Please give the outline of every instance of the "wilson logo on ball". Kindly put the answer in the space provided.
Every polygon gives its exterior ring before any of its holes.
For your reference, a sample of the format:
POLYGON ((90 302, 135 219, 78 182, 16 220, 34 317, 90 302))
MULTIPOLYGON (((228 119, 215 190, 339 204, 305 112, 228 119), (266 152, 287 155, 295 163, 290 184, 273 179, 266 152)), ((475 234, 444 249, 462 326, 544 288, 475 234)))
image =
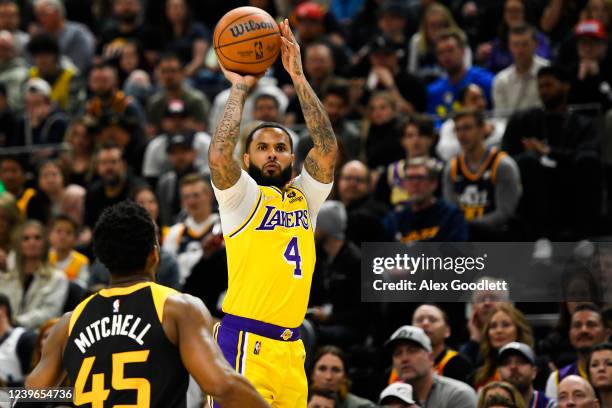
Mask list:
POLYGON ((237 24, 231 27, 230 30, 233 37, 238 37, 242 35, 246 32, 251 32, 261 30, 273 30, 275 27, 275 25, 269 22, 257 22, 253 20, 249 20, 248 22, 244 23, 237 24))

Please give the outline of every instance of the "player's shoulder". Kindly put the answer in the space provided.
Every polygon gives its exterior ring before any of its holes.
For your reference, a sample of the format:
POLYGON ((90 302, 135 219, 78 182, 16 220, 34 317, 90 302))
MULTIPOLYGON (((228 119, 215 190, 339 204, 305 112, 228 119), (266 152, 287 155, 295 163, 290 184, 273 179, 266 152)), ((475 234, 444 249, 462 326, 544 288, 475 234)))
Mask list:
POLYGON ((200 298, 187 294, 175 291, 169 294, 164 304, 164 318, 169 319, 176 322, 180 320, 195 322, 200 321, 203 319, 208 322, 212 322, 212 318, 204 303, 200 298))

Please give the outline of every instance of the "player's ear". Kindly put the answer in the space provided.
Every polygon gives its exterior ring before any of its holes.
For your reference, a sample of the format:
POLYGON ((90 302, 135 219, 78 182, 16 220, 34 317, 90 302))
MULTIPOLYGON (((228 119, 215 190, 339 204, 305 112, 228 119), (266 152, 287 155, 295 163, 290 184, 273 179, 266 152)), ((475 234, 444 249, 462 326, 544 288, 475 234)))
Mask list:
POLYGON ((250 165, 250 158, 249 154, 245 152, 243 155, 243 164, 245 169, 248 169, 250 165))
POLYGON ((158 244, 155 244, 152 250, 147 259, 147 270, 151 272, 155 278, 156 274, 160 260, 160 249, 158 244))

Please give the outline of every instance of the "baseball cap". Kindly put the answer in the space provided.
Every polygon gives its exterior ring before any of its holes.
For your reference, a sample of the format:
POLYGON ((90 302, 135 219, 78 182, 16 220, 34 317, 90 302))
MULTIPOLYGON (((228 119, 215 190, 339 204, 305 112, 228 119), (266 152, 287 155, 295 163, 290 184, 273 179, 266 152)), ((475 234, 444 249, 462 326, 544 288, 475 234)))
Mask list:
POLYGON ((524 343, 518 342, 512 342, 507 344, 500 349, 498 353, 498 357, 499 361, 503 361, 508 355, 515 354, 519 354, 529 361, 532 365, 536 364, 535 360, 535 356, 533 351, 531 347, 524 343))
POLYGON ((304 19, 320 21, 323 20, 325 13, 322 7, 318 4, 309 0, 298 5, 295 12, 297 19, 304 19))
POLYGON ((407 9, 403 2, 396 0, 388 0, 382 2, 378 8, 377 12, 378 16, 385 14, 392 14, 399 17, 406 17, 407 9))
POLYGON ((370 52, 372 53, 381 52, 394 53, 397 51, 397 47, 387 36, 383 35, 377 35, 369 44, 370 52))
POLYGON ((322 204, 317 216, 317 228, 337 239, 341 240, 345 239, 345 232, 347 225, 347 215, 345 207, 342 202, 333 200, 327 200, 322 204))
POLYGON ((168 101, 166 108, 165 115, 168 116, 185 116, 186 114, 186 109, 185 105, 183 101, 179 99, 173 99, 168 101))
POLYGON ((26 83, 26 91, 34 93, 41 94, 49 98, 51 94, 51 88, 48 82, 41 78, 30 78, 26 83))
POLYGON ((590 37, 603 40, 607 39, 605 28, 601 22, 597 20, 592 19, 590 20, 585 20, 577 24, 575 31, 575 35, 578 37, 590 37))
POLYGON ((389 397, 394 397, 399 399, 408 404, 414 404, 416 403, 413 398, 413 389, 411 385, 406 383, 396 382, 386 387, 381 393, 379 399, 379 404, 383 404, 384 400, 389 397))
POLYGON ((194 137, 193 133, 188 132, 184 133, 178 133, 170 136, 167 142, 166 151, 170 152, 172 148, 177 147, 175 146, 180 146, 188 148, 193 148, 194 137))
POLYGON ((416 343, 427 351, 432 353, 431 341, 424 331, 424 330, 418 327, 409 325, 404 325, 397 329, 385 343, 385 347, 392 348, 396 344, 401 341, 410 341, 416 343))

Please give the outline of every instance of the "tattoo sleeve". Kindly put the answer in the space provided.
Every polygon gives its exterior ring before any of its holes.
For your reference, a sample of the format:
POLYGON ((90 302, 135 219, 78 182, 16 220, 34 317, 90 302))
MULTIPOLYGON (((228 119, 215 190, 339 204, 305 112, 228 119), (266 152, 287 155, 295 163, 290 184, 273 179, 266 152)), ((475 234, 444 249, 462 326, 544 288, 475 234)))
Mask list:
POLYGON ((314 143, 314 147, 305 159, 304 166, 308 173, 317 180, 324 183, 330 183, 333 179, 334 166, 336 158, 337 146, 336 138, 328 116, 321 102, 305 78, 302 75, 294 84, 300 103, 307 127, 314 143))
POLYGON ((216 187, 223 190, 229 188, 237 182, 240 176, 241 171, 239 163, 235 160, 233 154, 240 135, 240 125, 243 108, 249 88, 243 84, 237 84, 232 86, 229 97, 227 101, 221 118, 214 133, 209 150, 209 163, 212 181, 216 187))

